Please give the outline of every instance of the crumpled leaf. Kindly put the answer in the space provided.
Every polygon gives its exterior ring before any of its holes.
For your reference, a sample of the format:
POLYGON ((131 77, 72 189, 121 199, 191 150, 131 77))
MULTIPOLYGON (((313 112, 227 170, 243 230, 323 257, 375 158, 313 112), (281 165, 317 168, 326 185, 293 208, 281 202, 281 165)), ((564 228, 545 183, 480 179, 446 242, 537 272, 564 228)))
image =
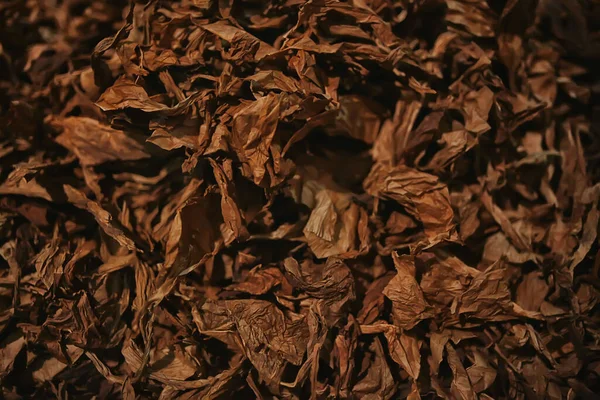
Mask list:
POLYGON ((268 292, 276 286, 279 285, 285 285, 287 281, 284 276, 278 268, 263 268, 259 265, 250 271, 244 280, 241 282, 230 285, 227 289, 248 293, 254 295, 262 295, 268 292))
POLYGON ((224 323, 230 323, 234 325, 239 336, 240 344, 252 363, 259 372, 261 377, 268 382, 275 382, 280 379, 286 361, 298 366, 302 362, 309 338, 307 325, 303 316, 290 313, 286 315, 273 304, 262 300, 226 300, 228 301, 207 303, 203 307, 202 317, 203 321, 202 331, 211 334, 211 330, 215 330, 214 322, 216 318, 224 323))
POLYGON ((124 246, 130 250, 137 250, 134 241, 124 233, 124 232, 113 219, 110 213, 102 208, 97 202, 88 199, 84 193, 68 185, 64 185, 63 188, 67 196, 69 202, 79 208, 87 211, 93 215, 100 228, 108 235, 117 241, 120 245, 124 246))
POLYGON ((399 335, 392 333, 394 330, 388 330, 385 334, 387 340, 390 347, 390 352, 392 359, 402 367, 414 381, 418 379, 420 372, 420 345, 418 340, 410 335, 404 334, 399 335))
POLYGON ((236 57, 236 51, 242 56, 246 51, 250 51, 252 53, 256 60, 260 60, 276 50, 273 47, 262 41, 245 31, 234 26, 229 25, 224 21, 220 21, 212 24, 207 24, 201 25, 202 28, 212 33, 222 39, 229 42, 233 49, 233 57, 236 57))
POLYGON ((494 26, 496 23, 493 12, 485 1, 453 0, 448 0, 446 3, 450 11, 446 18, 448 22, 458 25, 469 33, 478 37, 492 37, 494 33, 494 26))
POLYGON ((233 128, 232 133, 236 151, 241 159, 247 163, 251 169, 254 182, 258 185, 261 184, 267 172, 267 163, 277 128, 280 115, 280 105, 281 99, 279 96, 269 93, 268 95, 260 98, 239 111, 233 118, 233 128))
POLYGON ((344 311, 355 298, 355 283, 350 270, 341 260, 332 257, 323 265, 316 266, 306 261, 300 264, 294 258, 286 258, 283 263, 285 270, 290 277, 290 283, 306 292, 311 297, 315 298, 318 304, 321 308, 320 312, 330 326, 334 326, 339 320, 344 311))
POLYGON ((490 366, 485 357, 480 352, 475 352, 473 353, 475 360, 474 364, 467 368, 465 368, 474 391, 479 394, 491 386, 496 378, 496 370, 490 366))
POLYGON ((413 259, 409 256, 400 256, 394 253, 393 258, 397 273, 395 277, 390 281, 383 291, 384 295, 392 301, 392 317, 395 325, 403 329, 411 329, 419 322, 432 316, 430 308, 426 301, 419 285, 415 278, 415 268, 413 259))
POLYGON ((455 350, 451 344, 447 343, 446 346, 446 350, 448 359, 448 363, 453 373, 453 379, 451 389, 453 395, 460 399, 468 400, 477 398, 476 392, 474 391, 469 377, 455 350))
POLYGON ((314 254, 321 259, 332 256, 351 257, 365 252, 368 248, 368 238, 367 215, 363 208, 354 202, 351 194, 328 189, 316 182, 308 181, 302 189, 302 201, 313 208, 303 231, 309 245, 314 254))
POLYGON ((410 134, 422 105, 416 101, 409 102, 403 101, 397 101, 392 119, 386 119, 383 123, 373 146, 373 158, 377 161, 392 166, 396 165, 406 150, 411 139, 410 134))
POLYGON ((64 119, 55 119, 51 121, 52 125, 64 131, 55 138, 56 142, 65 147, 75 154, 82 166, 88 166, 101 164, 106 162, 122 160, 123 161, 133 161, 151 157, 144 149, 144 146, 133 138, 122 132, 103 125, 97 121, 90 118, 80 117, 69 117, 64 119))
POLYGON ((236 195, 232 182, 233 178, 231 165, 226 164, 221 167, 215 162, 211 160, 211 165, 221 193, 221 210, 223 217, 225 230, 223 233, 226 244, 230 244, 233 240, 246 238, 248 235, 247 229, 244 225, 243 217, 235 199, 236 195))
POLYGON ((223 225, 221 212, 216 211, 216 195, 212 194, 205 197, 189 199, 176 214, 170 227, 165 246, 165 264, 168 268, 156 290, 147 301, 151 303, 158 303, 172 290, 178 278, 189 273, 208 261, 223 246, 223 237, 220 229, 223 225), (214 229, 204 229, 210 225, 214 229))
POLYGON ((357 395, 362 395, 367 398, 379 398, 390 399, 395 391, 395 384, 393 376, 384 356, 384 348, 377 338, 371 346, 374 350, 366 353, 366 359, 370 362, 363 368, 366 374, 353 388, 353 392, 357 395))
POLYGON ((15 359, 24 347, 26 341, 22 333, 13 334, 6 338, 0 346, 0 357, 1 362, 0 365, 0 374, 3 378, 11 372, 14 366, 15 359))
POLYGON ((453 221, 454 213, 451 206, 447 187, 435 176, 415 170, 403 165, 391 169, 380 164, 376 164, 365 181, 365 188, 371 195, 396 201, 423 224, 426 241, 421 245, 428 248, 443 240, 456 240, 455 225, 453 221))
POLYGON ((597 1, 547 0, 354 0, 272 1, 194 0, 110 2, 36 0, 4 2, 0 7, 0 306, 0 390, 2 398, 217 399, 553 399, 595 398, 600 294, 600 250, 598 238, 600 186, 599 87, 594 68, 600 58, 600 8, 597 1))

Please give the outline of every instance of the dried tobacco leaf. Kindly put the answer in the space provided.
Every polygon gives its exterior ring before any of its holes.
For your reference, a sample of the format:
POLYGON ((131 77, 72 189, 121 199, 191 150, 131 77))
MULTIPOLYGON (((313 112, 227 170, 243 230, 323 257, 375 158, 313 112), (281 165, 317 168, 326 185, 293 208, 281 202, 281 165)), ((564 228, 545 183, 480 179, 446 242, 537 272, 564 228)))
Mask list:
POLYGON ((400 256, 393 254, 394 264, 397 270, 397 274, 388 284, 383 291, 384 295, 392 301, 392 318, 395 326, 405 329, 410 329, 423 320, 433 316, 429 305, 425 299, 421 288, 415 278, 415 270, 414 261, 408 256, 400 256))
POLYGON ((369 175, 365 180, 365 187, 368 193, 379 198, 394 200, 404 207, 409 213, 422 223, 425 236, 425 240, 417 245, 420 249, 433 246, 443 240, 455 240, 456 236, 453 211, 450 202, 448 189, 437 177, 403 165, 393 168, 386 167, 376 163, 369 175))
POLYGON ((333 256, 346 257, 352 257, 366 252, 368 248, 367 214, 364 209, 355 203, 351 194, 329 189, 313 181, 307 181, 303 187, 301 196, 303 202, 313 208, 303 231, 309 246, 317 258, 325 258, 333 256))
POLYGON ((150 157, 144 150, 143 145, 131 137, 127 136, 124 132, 112 129, 110 127, 101 125, 98 121, 89 118, 79 117, 69 117, 61 120, 57 119, 51 121, 52 126, 64 131, 55 139, 57 143, 65 147, 74 153, 82 166, 89 166, 117 160, 126 161, 138 160, 150 157))
POLYGON ((352 0, 293 0, 57 1, 9 1, 0 5, 0 372, 0 398, 221 399, 225 398, 346 399, 568 399, 597 397, 600 278, 598 235, 600 190, 599 81, 594 71, 600 55, 600 7, 596 0, 352 0))

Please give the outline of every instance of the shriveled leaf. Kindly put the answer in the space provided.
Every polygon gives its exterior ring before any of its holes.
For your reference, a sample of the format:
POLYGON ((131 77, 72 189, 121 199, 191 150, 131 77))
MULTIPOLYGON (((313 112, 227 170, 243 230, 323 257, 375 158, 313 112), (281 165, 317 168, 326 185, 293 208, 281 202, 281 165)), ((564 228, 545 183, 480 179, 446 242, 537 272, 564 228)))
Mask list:
POLYGON ((384 295, 392 301, 392 316, 395 325, 403 329, 411 329, 422 320, 433 316, 431 310, 424 297, 421 289, 415 278, 415 268, 413 259, 409 256, 400 256, 394 253, 393 258, 397 273, 395 277, 390 281, 383 291, 384 295))
POLYGON ((91 166, 113 161, 133 161, 147 158, 151 156, 144 150, 144 146, 133 137, 129 136, 122 131, 116 130, 104 125, 93 119, 84 117, 69 117, 62 119, 53 119, 51 123, 57 129, 63 130, 61 134, 55 138, 56 142, 68 149, 75 154, 82 166, 91 166))
POLYGON ((120 244, 131 250, 136 250, 136 247, 132 239, 126 235, 117 222, 113 220, 113 216, 96 202, 87 198, 87 196, 82 192, 68 185, 64 185, 63 188, 67 196, 69 202, 79 208, 87 211, 93 215, 100 228, 108 235, 114 239, 120 244))
POLYGON ((365 179, 365 189, 374 196, 396 201, 423 224, 426 241, 418 247, 430 247, 444 240, 452 240, 456 239, 454 219, 454 213, 451 206, 447 187, 435 176, 415 170, 403 165, 394 168, 390 168, 377 164, 371 171, 370 175, 365 179))

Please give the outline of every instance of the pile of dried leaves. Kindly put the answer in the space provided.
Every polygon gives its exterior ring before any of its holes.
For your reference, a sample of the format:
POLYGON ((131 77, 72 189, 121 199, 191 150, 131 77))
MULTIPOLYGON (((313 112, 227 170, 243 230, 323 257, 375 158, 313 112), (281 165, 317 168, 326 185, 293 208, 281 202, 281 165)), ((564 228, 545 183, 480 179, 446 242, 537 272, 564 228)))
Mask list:
POLYGON ((173 1, 11 0, 0 2, 0 379, 3 398, 86 399, 331 399, 335 398, 556 399, 594 398, 600 384, 600 247, 597 242, 600 165, 600 0, 183 0, 173 1))

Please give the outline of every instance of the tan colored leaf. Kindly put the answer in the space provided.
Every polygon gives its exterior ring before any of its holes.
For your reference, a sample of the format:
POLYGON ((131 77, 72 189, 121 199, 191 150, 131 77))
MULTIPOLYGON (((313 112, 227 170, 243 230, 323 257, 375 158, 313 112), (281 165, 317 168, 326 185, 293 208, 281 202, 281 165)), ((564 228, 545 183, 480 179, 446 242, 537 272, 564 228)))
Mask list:
POLYGON ((120 244, 131 250, 136 250, 136 247, 132 239, 128 237, 113 219, 110 213, 104 209, 96 202, 88 199, 84 193, 68 185, 63 185, 63 188, 67 196, 69 202, 79 208, 87 211, 91 213, 102 230, 108 235, 114 239, 120 244))
POLYGON ((388 284, 383 291, 384 295, 392 301, 392 317, 395 325, 403 329, 411 329, 422 320, 434 316, 431 312, 430 307, 426 301, 419 285, 415 278, 415 272, 414 259, 409 256, 400 256, 396 253, 393 253, 393 258, 397 273, 395 277, 388 284))
POLYGON ((50 122, 57 129, 63 130, 61 134, 55 138, 56 142, 68 149, 75 154, 82 166, 91 166, 113 161, 134 161, 151 157, 144 149, 143 143, 122 131, 113 129, 93 119, 84 117, 69 117, 62 119, 54 119, 50 122))
POLYGON ((444 240, 455 240, 457 236, 455 231, 454 214, 451 206, 447 187, 435 176, 415 170, 403 165, 393 168, 385 167, 376 163, 364 183, 366 191, 374 196, 396 201, 423 224, 426 241, 418 246, 429 247, 444 240))

